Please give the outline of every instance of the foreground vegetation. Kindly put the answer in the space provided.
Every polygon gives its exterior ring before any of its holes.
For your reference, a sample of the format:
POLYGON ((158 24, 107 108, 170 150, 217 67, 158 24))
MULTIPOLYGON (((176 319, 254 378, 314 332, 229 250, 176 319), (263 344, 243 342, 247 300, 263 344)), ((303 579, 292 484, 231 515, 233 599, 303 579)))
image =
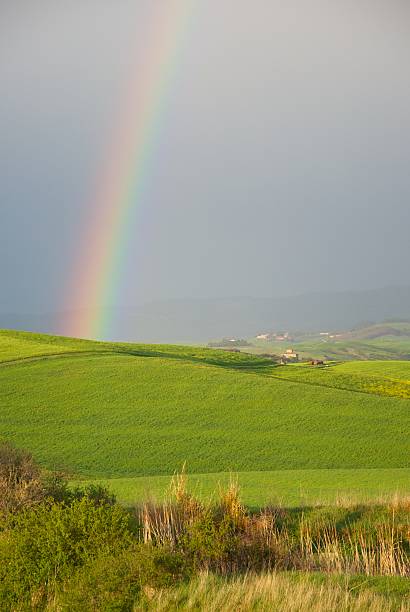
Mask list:
POLYGON ((405 499, 382 505, 330 506, 289 510, 281 507, 270 507, 251 513, 241 503, 234 483, 219 492, 212 503, 205 503, 189 494, 184 474, 174 478, 166 500, 161 505, 148 502, 126 509, 116 504, 112 495, 102 487, 71 490, 63 479, 55 473, 43 473, 30 454, 6 443, 0 446, 0 599, 2 610, 96 611, 101 610, 276 610, 407 610, 410 604, 410 502, 405 499))

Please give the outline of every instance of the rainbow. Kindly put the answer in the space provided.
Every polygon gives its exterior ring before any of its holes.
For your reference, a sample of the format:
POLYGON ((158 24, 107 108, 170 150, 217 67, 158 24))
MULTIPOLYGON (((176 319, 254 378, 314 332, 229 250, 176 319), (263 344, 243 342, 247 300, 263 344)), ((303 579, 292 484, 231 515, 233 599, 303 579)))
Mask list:
POLYGON ((70 278, 68 295, 65 302, 77 304, 81 307, 72 314, 66 315, 61 325, 66 335, 88 338, 103 339, 109 337, 112 324, 113 310, 118 303, 131 233, 138 238, 138 228, 133 227, 133 220, 142 198, 149 174, 149 170, 159 137, 162 117, 166 108, 180 56, 193 14, 193 0, 166 0, 166 2, 153 3, 155 12, 149 46, 146 50, 146 60, 130 80, 125 98, 125 102, 113 132, 114 136, 108 148, 108 155, 97 177, 97 188, 89 203, 85 204, 86 212, 89 216, 81 236, 76 258, 70 278))

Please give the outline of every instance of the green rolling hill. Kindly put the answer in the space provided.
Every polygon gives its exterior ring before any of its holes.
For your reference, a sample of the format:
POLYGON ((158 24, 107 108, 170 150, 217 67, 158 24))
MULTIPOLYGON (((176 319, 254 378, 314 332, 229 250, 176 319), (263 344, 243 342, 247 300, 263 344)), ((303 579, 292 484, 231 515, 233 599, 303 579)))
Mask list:
POLYGON ((269 360, 250 355, 194 347, 103 343, 4 330, 0 332, 0 436, 30 449, 45 467, 64 470, 75 479, 90 479, 108 482, 123 500, 133 500, 148 490, 155 494, 162 490, 169 477, 185 463, 194 484, 206 494, 221 480, 226 480, 231 472, 237 474, 247 502, 257 504, 280 498, 286 503, 296 503, 309 498, 327 498, 348 492, 363 497, 410 491, 410 362, 351 362, 316 368, 305 366, 277 366, 269 360))

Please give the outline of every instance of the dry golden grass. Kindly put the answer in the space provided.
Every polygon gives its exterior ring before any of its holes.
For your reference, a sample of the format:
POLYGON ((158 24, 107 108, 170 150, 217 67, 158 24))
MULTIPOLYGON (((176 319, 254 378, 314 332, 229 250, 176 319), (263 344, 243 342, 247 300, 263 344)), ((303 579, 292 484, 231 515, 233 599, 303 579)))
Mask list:
POLYGON ((152 590, 145 594, 149 600, 148 609, 163 612, 178 610, 202 610, 208 612, 238 612, 261 611, 272 612, 276 611, 287 612, 328 612, 332 611, 347 612, 360 612, 365 611, 380 612, 401 611, 410 610, 406 603, 397 605, 383 597, 368 590, 363 590, 357 594, 340 584, 325 582, 320 585, 312 583, 308 578, 295 580, 281 574, 270 573, 259 575, 250 574, 243 577, 229 580, 218 579, 211 575, 204 573, 187 585, 175 589, 156 592, 152 590))

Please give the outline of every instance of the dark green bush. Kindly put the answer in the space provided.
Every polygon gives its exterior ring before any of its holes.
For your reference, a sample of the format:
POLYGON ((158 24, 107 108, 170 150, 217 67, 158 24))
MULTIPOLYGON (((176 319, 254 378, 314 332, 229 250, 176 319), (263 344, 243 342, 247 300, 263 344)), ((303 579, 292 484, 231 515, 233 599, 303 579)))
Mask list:
POLYGON ((42 474, 41 480, 44 492, 44 499, 48 498, 56 502, 63 502, 67 504, 71 503, 74 498, 66 480, 63 475, 55 472, 42 474))
POLYGON ((101 485, 92 483, 81 487, 70 488, 66 479, 59 473, 52 472, 42 476, 42 481, 44 493, 44 498, 49 498, 56 502, 62 502, 68 505, 85 497, 92 501, 97 505, 105 504, 114 505, 116 501, 116 497, 105 487, 101 485))
POLYGON ((85 497, 87 498, 97 505, 113 505, 116 503, 116 499, 115 495, 110 492, 109 489, 101 485, 92 483, 82 487, 77 487, 73 490, 71 494, 73 499, 79 500, 85 497))
POLYGON ((210 509, 189 526, 182 540, 182 548, 187 555, 192 561, 196 568, 224 569, 230 563, 237 552, 240 544, 240 531, 235 521, 229 514, 225 514, 221 517, 216 517, 210 509))

